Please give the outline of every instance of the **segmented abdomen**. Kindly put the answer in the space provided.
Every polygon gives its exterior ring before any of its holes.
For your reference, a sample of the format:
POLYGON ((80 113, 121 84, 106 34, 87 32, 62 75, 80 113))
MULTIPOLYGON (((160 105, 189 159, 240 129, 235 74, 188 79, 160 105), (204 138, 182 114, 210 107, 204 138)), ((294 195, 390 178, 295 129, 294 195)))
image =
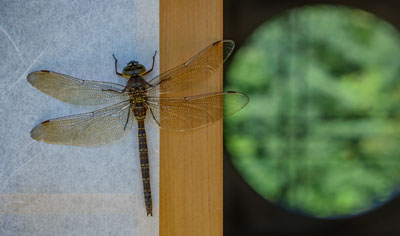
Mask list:
POLYGON ((151 195, 150 176, 149 168, 148 153, 146 135, 144 123, 144 120, 137 120, 138 124, 138 133, 139 147, 140 161, 142 176, 145 203, 147 214, 152 216, 152 199, 151 195))

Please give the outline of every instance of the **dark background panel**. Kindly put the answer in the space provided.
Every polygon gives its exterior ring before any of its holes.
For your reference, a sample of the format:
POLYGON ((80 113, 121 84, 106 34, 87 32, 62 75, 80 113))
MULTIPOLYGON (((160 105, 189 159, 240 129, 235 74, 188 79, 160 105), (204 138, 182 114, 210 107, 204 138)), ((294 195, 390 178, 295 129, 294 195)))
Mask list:
MULTIPOLYGON (((224 162, 224 235, 230 236, 243 235, 253 236, 270 235, 375 235, 400 235, 400 198, 396 197, 382 206, 357 216, 339 219, 319 219, 302 214, 271 203, 260 196, 247 185, 235 169, 229 158, 229 154, 225 151, 224 162)), ((253 0, 244 1, 236 0, 224 0, 224 38, 235 40, 238 49, 258 26, 292 8, 315 4, 334 4, 363 9, 389 22, 400 30, 400 1, 332 1, 275 1, 253 0)), ((225 68, 230 67, 227 61, 225 68)))

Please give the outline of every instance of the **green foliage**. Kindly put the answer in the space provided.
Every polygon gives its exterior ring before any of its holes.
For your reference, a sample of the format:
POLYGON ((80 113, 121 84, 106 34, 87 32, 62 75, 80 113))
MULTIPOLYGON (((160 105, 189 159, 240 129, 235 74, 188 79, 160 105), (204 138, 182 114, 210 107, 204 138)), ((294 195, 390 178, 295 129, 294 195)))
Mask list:
POLYGON ((251 186, 266 199, 318 217, 328 217, 355 214, 369 209, 391 197, 397 191, 400 181, 400 124, 399 120, 400 110, 400 45, 399 34, 387 23, 362 10, 322 5, 295 9, 259 27, 250 37, 245 46, 237 52, 228 71, 228 89, 239 90, 249 95, 250 103, 244 110, 226 121, 224 126, 226 146, 236 167, 251 186))

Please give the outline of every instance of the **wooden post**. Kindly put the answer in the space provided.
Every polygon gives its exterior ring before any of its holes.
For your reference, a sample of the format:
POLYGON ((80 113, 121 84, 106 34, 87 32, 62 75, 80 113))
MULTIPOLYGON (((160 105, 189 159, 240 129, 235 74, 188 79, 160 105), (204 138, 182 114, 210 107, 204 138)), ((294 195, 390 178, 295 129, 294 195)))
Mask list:
MULTIPOLYGON (((210 126, 193 131, 180 132, 160 131, 160 236, 188 236, 197 235, 201 236, 222 235, 223 206, 222 185, 222 122, 218 122, 210 126)), ((170 69, 184 62, 205 47, 218 40, 222 39, 222 0, 160 0, 160 72, 170 69)), ((222 68, 205 87, 196 89, 196 91, 211 92, 222 90, 222 68)))

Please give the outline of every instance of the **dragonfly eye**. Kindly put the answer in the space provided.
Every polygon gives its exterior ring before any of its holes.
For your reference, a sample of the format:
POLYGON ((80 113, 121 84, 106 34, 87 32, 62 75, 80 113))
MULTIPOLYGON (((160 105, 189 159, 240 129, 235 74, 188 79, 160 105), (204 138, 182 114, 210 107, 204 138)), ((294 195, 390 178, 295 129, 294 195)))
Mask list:
POLYGON ((123 76, 127 78, 131 78, 133 76, 138 76, 142 75, 146 72, 146 68, 142 65, 140 64, 136 61, 132 61, 127 64, 127 65, 123 70, 122 72, 123 76))
POLYGON ((136 66, 136 69, 137 75, 143 75, 146 71, 146 69, 143 65, 139 64, 136 66))
POLYGON ((133 67, 138 65, 139 63, 136 61, 131 61, 126 65, 129 67, 133 67))

